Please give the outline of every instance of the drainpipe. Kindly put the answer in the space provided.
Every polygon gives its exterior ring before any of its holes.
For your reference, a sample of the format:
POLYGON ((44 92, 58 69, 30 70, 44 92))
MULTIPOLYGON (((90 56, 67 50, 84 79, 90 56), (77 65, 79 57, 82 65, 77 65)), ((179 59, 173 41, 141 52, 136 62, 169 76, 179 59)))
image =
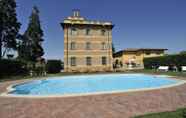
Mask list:
POLYGON ((109 38, 110 32, 109 30, 108 32, 108 45, 109 43, 108 48, 109 49, 108 52, 109 50, 108 54, 109 55, 108 58, 109 56, 108 62, 109 60, 109 64, 111 64, 110 53, 110 45, 109 40, 110 36, 109 38))

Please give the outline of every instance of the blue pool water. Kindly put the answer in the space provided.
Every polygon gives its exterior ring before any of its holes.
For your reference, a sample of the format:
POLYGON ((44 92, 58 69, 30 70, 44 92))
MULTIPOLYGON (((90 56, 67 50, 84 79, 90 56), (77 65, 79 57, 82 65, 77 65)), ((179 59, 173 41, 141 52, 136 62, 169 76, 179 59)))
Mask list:
POLYGON ((21 84, 13 86, 14 90, 9 94, 24 95, 57 95, 72 94, 93 93, 102 92, 121 91, 125 91, 129 90, 138 89, 162 87, 166 85, 171 85, 180 82, 179 80, 171 79, 170 79, 165 76, 159 76, 140 74, 104 74, 102 75, 91 75, 73 76, 57 77, 53 77, 41 80, 35 80, 31 82, 21 84))

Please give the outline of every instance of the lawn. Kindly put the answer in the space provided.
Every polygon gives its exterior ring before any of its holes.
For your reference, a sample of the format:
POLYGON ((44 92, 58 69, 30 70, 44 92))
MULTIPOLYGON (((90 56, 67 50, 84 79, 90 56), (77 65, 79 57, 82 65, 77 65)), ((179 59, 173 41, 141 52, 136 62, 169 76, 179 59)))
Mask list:
POLYGON ((183 109, 179 109, 175 111, 169 112, 154 113, 141 116, 137 116, 133 118, 186 118, 186 108, 183 109))
MULTIPOLYGON (((186 72, 170 72, 172 71, 166 72, 158 72, 155 70, 129 70, 131 71, 119 72, 105 72, 89 73, 68 73, 62 72, 64 73, 51 74, 47 74, 47 77, 59 76, 63 76, 76 75, 83 75, 98 74, 103 74, 118 73, 138 73, 153 74, 167 75, 181 77, 186 77, 186 72)), ((32 77, 29 76, 8 76, 0 78, 0 82, 4 81, 15 80, 24 79, 28 79, 32 77)), ((33 78, 35 78, 34 76, 33 78)), ((37 78, 39 78, 38 76, 37 78)))
POLYGON ((181 77, 186 77, 186 72, 174 72, 170 71, 166 72, 162 72, 154 70, 150 70, 144 69, 146 70, 137 70, 133 72, 136 72, 150 74, 154 74, 167 75, 181 77))

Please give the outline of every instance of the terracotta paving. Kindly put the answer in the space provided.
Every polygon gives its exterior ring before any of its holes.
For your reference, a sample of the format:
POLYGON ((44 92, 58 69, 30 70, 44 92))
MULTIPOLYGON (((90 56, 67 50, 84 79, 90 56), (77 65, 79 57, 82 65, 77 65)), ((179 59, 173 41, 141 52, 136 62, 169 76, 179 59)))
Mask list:
MULTIPOLYGON (((133 116, 138 115, 145 114, 150 112, 171 111, 182 107, 186 107, 186 84, 180 86, 169 88, 150 91, 135 92, 105 95, 101 95, 85 96, 80 97, 58 98, 42 98, 38 99, 28 98, 16 98, 0 97, 0 118, 129 118, 133 116)), ((4 92, 7 86, 14 83, 18 83, 24 80, 17 80, 19 81, 4 82, 0 84, 0 92, 4 92)))

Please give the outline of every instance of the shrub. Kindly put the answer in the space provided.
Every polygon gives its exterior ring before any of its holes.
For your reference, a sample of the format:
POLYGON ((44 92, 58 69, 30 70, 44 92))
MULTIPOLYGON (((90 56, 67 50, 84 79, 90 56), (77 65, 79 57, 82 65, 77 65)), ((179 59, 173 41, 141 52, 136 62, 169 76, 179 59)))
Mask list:
POLYGON ((46 69, 48 73, 59 73, 61 71, 62 67, 62 62, 59 60, 48 60, 46 65, 46 69))
POLYGON ((15 60, 4 59, 0 60, 0 77, 6 76, 10 76, 23 75, 28 74, 28 70, 25 68, 25 64, 23 62, 16 60, 15 60))
POLYGON ((146 58, 142 61, 144 61, 144 67, 147 69, 151 69, 153 66, 157 68, 159 66, 167 66, 171 67, 172 66, 176 66, 180 69, 181 66, 186 66, 186 55, 180 54, 178 55, 170 55, 158 57, 146 58))

